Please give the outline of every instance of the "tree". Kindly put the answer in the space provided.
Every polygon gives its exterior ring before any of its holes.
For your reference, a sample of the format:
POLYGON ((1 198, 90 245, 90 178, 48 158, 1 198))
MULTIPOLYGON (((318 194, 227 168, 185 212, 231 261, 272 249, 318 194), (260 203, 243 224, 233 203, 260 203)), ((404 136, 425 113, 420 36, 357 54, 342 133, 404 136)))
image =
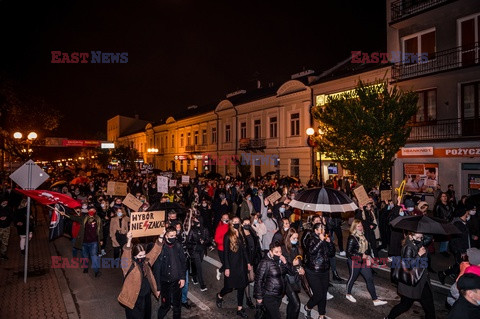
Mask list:
POLYGON ((123 145, 115 148, 112 152, 111 157, 119 161, 121 165, 125 168, 129 168, 133 170, 136 170, 136 164, 135 166, 136 161, 139 157, 138 151, 135 149, 128 146, 123 146, 123 145))
POLYGON ((384 175, 385 177, 393 165, 396 152, 405 145, 411 129, 408 125, 409 120, 417 113, 417 94, 411 91, 403 92, 395 86, 389 89, 386 81, 382 80, 374 83, 366 84, 360 81, 352 92, 348 92, 339 96, 329 97, 326 105, 314 107, 312 111, 313 118, 319 122, 319 128, 322 133, 315 137, 315 141, 322 152, 334 160, 340 162, 342 166, 357 175, 359 182, 369 188, 378 185, 384 175))

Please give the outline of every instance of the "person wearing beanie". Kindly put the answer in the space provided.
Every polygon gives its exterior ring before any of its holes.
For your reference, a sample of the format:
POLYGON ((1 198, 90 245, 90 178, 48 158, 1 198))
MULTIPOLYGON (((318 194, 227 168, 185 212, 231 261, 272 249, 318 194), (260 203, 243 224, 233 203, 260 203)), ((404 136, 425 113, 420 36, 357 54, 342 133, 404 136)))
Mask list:
POLYGON ((448 319, 480 319, 480 276, 473 273, 466 273, 460 277, 457 283, 457 287, 460 293, 460 297, 454 304, 448 315, 448 319))

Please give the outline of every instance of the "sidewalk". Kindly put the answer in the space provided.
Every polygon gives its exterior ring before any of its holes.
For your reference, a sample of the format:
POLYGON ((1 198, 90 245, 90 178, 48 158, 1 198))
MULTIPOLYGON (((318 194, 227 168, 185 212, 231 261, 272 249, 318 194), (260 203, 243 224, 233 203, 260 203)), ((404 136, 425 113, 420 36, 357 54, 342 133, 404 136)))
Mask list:
POLYGON ((11 319, 22 318, 63 318, 68 319, 76 316, 76 313, 72 313, 70 317, 64 302, 58 280, 53 268, 51 270, 51 257, 48 239, 48 227, 49 221, 45 218, 43 210, 39 207, 37 220, 38 224, 34 231, 33 236, 29 246, 29 262, 27 283, 25 284, 23 280, 24 274, 24 255, 20 254, 19 241, 19 237, 15 227, 11 227, 10 239, 7 254, 9 260, 4 260, 0 261, 0 318, 7 318, 11 319))

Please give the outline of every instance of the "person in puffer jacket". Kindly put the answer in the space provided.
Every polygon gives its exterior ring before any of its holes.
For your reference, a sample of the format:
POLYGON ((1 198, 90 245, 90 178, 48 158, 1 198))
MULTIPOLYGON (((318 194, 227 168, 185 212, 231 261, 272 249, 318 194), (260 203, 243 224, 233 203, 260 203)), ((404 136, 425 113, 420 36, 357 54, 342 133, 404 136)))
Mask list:
POLYGON ((294 275, 294 271, 292 266, 282 254, 281 242, 276 241, 270 244, 269 251, 259 264, 255 274, 254 295, 257 301, 258 306, 264 305, 266 312, 266 318, 281 318, 279 310, 286 288, 285 281, 285 277, 287 273, 294 275))
POLYGON ((319 319, 324 319, 326 312, 326 300, 329 283, 330 258, 335 256, 335 248, 329 237, 325 235, 325 226, 321 223, 317 223, 313 225, 314 234, 308 244, 306 253, 308 261, 306 265, 306 274, 308 282, 313 291, 313 295, 304 307, 307 314, 306 318, 311 318, 311 309, 318 305, 319 319))

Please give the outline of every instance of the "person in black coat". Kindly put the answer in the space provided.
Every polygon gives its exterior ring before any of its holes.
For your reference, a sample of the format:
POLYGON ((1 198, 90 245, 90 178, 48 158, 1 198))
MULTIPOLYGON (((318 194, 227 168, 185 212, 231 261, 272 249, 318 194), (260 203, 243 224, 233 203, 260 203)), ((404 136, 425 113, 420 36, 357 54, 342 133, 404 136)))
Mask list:
POLYGON ((301 291, 301 281, 300 276, 305 275, 305 270, 301 267, 300 260, 303 253, 299 244, 299 235, 294 228, 290 228, 286 235, 282 249, 282 255, 286 257, 287 262, 293 266, 295 275, 287 274, 286 287, 286 295, 288 299, 288 303, 286 311, 286 319, 294 319, 298 318, 300 310, 300 301, 298 293, 301 291))
POLYGON ((388 257, 401 256, 402 241, 404 240, 404 233, 402 229, 393 228, 390 224, 394 219, 400 216, 406 216, 407 212, 401 207, 396 204, 392 209, 389 217, 390 239, 388 250, 388 257))
POLYGON ((196 275, 192 274, 192 278, 194 283, 199 281, 201 291, 206 291, 207 289, 203 276, 202 262, 205 254, 206 249, 211 243, 211 238, 208 229, 202 225, 199 218, 196 215, 193 219, 192 227, 189 232, 187 238, 187 248, 192 261, 195 265, 196 271, 196 275))
MULTIPOLYGON (((251 220, 248 218, 244 218, 242 221, 242 226, 240 230, 242 234, 245 239, 246 246, 247 248, 247 252, 249 259, 254 271, 255 272, 262 258, 262 253, 259 238, 256 234, 255 230, 251 226, 251 220)), ((254 309, 255 307, 250 296, 250 285, 247 285, 245 291, 246 299, 246 303, 249 308, 254 309)))
POLYGON ((324 319, 326 311, 326 304, 327 290, 329 283, 330 257, 331 258, 335 256, 335 248, 329 237, 325 237, 325 226, 320 223, 313 224, 313 231, 314 233, 308 243, 308 249, 306 253, 308 261, 306 267, 306 274, 309 284, 313 291, 313 295, 305 306, 307 317, 311 317, 311 309, 316 306, 318 306, 319 318, 324 319))
POLYGON ((218 308, 222 308, 223 301, 223 297, 235 289, 237 290, 237 315, 243 318, 247 318, 248 317, 243 308, 243 304, 244 290, 248 283, 247 272, 252 269, 249 258, 245 241, 240 231, 240 220, 238 217, 234 217, 231 221, 228 232, 225 234, 224 241, 224 259, 225 263, 224 280, 224 287, 216 296, 216 304, 218 308))
MULTIPOLYGON (((414 266, 408 268, 415 271, 415 286, 410 286, 400 282, 397 285, 398 293, 401 297, 400 303, 393 307, 388 315, 385 319, 392 319, 396 318, 405 312, 409 310, 415 301, 419 301, 425 313, 425 319, 436 319, 435 310, 432 291, 428 269, 428 260, 426 257, 427 250, 423 245, 423 234, 409 232, 409 233, 403 244, 401 252, 402 260, 414 260, 419 262, 414 266)), ((392 267, 400 267, 399 259, 396 266, 392 263, 392 267)))
POLYGON ((259 263, 257 271, 255 275, 254 296, 256 299, 259 306, 262 305, 266 307, 266 319, 276 319, 281 317, 279 309, 282 302, 282 298, 285 293, 286 286, 285 283, 285 276, 289 273, 293 275, 294 273, 292 265, 288 263, 286 259, 282 254, 282 242, 272 242, 270 245, 270 249, 264 259, 259 263))
POLYGON ((459 278, 457 283, 457 287, 460 293, 459 299, 455 302, 447 317, 449 319, 480 319, 480 276, 472 273, 468 273, 463 275, 459 278))
MULTIPOLYGON (((27 214, 27 199, 24 198, 18 207, 18 209, 14 215, 14 223, 17 229, 17 232, 20 237, 20 245, 21 253, 25 255, 25 246, 27 238, 26 230, 27 214)), ((28 237, 29 242, 33 236, 34 226, 34 221, 33 214, 30 213, 29 232, 28 237)))

